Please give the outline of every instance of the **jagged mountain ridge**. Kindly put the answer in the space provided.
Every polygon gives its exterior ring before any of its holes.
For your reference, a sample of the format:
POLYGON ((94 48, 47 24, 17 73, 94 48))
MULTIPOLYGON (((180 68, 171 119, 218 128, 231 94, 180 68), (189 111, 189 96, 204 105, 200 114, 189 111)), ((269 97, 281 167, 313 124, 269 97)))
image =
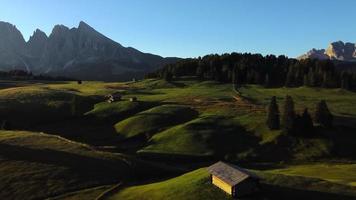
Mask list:
POLYGON ((316 50, 318 49, 313 49, 298 58, 299 59, 303 59, 310 58, 323 60, 327 59, 339 61, 352 62, 356 62, 356 44, 352 43, 345 43, 341 41, 337 41, 339 42, 334 42, 329 45, 327 49, 322 49, 316 50))
POLYGON ((91 80, 106 80, 129 79, 129 76, 141 76, 145 73, 154 70, 167 63, 178 61, 178 58, 165 58, 155 55, 141 52, 131 47, 125 47, 100 33, 84 22, 81 22, 77 28, 69 28, 63 25, 57 25, 53 28, 52 33, 48 36, 42 31, 37 29, 30 38, 28 42, 25 41, 20 31, 12 24, 5 22, 0 22, 0 70, 23 69, 38 74, 43 74, 58 75, 91 80))

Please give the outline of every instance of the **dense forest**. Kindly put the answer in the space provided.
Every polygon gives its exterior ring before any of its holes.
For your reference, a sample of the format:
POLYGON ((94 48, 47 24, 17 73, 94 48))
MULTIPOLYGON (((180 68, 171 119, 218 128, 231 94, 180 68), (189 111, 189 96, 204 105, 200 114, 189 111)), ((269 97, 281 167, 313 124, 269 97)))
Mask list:
POLYGON ((259 54, 244 53, 246 54, 235 53, 218 55, 215 54, 202 57, 185 59, 173 64, 169 64, 157 71, 146 75, 146 78, 158 77, 163 78, 169 81, 174 77, 187 76, 196 76, 203 80, 214 80, 225 83, 232 83, 236 86, 243 84, 259 84, 268 87, 280 87, 284 86, 291 87, 305 86, 316 87, 335 88, 340 87, 346 89, 356 89, 356 74, 350 70, 339 70, 331 60, 316 60, 308 59, 302 60, 292 59, 285 56, 279 56, 271 55, 263 56, 259 54))

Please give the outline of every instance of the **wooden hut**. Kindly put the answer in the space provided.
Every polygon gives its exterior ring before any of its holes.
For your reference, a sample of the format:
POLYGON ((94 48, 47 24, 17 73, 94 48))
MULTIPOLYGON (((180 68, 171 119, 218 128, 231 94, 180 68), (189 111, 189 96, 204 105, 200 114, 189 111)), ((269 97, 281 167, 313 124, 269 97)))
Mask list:
POLYGON ((234 197, 239 197, 249 195, 254 193, 258 191, 258 178, 254 175, 244 169, 231 164, 225 163, 220 161, 209 167, 208 171, 211 175, 211 180, 214 185, 218 187, 222 190, 234 197))
POLYGON ((106 95, 107 101, 107 102, 111 103, 116 101, 120 101, 122 97, 120 93, 117 92, 112 94, 106 95))

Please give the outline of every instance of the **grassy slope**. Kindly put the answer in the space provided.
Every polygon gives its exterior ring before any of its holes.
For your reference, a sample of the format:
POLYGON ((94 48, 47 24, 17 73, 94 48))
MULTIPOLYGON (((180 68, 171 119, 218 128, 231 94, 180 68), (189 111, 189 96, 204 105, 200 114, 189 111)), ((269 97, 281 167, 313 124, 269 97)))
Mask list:
POLYGON ((356 99, 356 93, 340 89, 332 89, 310 88, 306 87, 294 88, 268 88, 268 89, 258 86, 250 85, 240 90, 244 96, 252 99, 258 103, 265 105, 268 104, 272 96, 276 96, 280 104, 282 104, 285 96, 290 94, 293 98, 295 103, 298 110, 302 110, 304 107, 308 107, 312 111, 314 110, 317 102, 321 100, 326 100, 328 104, 331 111, 337 115, 356 116, 356 106, 354 103, 356 99))
POLYGON ((179 200, 183 199, 188 200, 202 200, 225 199, 231 199, 223 192, 213 186, 209 182, 209 175, 205 169, 201 169, 183 175, 175 178, 160 182, 151 184, 129 187, 124 189, 109 199, 116 200, 118 199, 133 200, 139 199, 144 200, 155 200, 162 199, 179 200))
POLYGON ((105 186, 101 186, 93 188, 86 189, 69 193, 61 195, 56 197, 50 198, 47 200, 93 200, 97 198, 97 197, 111 188, 113 186, 107 185, 103 185, 105 186))
MULTIPOLYGON (((164 181, 148 184, 128 187, 123 189, 110 197, 109 200, 117 200, 121 199, 130 200, 138 199, 147 200, 157 200, 162 199, 181 200, 179 199, 196 200, 231 199, 229 196, 214 186, 210 182, 210 177, 205 168, 202 168, 195 171, 164 181)), ((353 188, 327 182, 317 179, 293 176, 286 176, 278 174, 267 173, 262 171, 255 171, 261 178, 261 191, 260 193, 250 197, 242 198, 243 199, 297 199, 333 199, 353 199, 356 194, 353 190, 353 188), (349 196, 338 195, 333 193, 347 193, 349 196), (306 186, 308 186, 308 190, 304 190, 306 186)))
POLYGON ((356 164, 327 164, 310 164, 302 165, 288 166, 285 168, 279 169, 269 170, 269 172, 273 173, 289 175, 309 177, 322 179, 328 181, 346 185, 355 186, 356 188, 356 164))
POLYGON ((164 106, 159 106, 137 114, 127 119, 120 122, 115 125, 116 131, 127 138, 144 134, 148 135, 152 134, 169 126, 175 125, 191 119, 195 117, 196 112, 188 107, 173 105, 162 105, 164 106))
POLYGON ((29 199, 42 198, 80 189, 119 181, 128 178, 131 170, 130 165, 124 157, 96 151, 88 146, 72 142, 59 137, 38 133, 19 131, 0 131, 0 197, 3 199, 29 199))
POLYGON ((256 145, 257 139, 244 131, 243 128, 236 126, 233 121, 223 117, 209 116, 204 116, 181 125, 179 125, 159 133, 153 136, 149 143, 149 145, 139 152, 169 153, 172 154, 195 155, 218 155, 223 156, 227 153, 234 152, 243 152, 256 145))
POLYGON ((99 119, 113 119, 111 118, 118 119, 123 118, 143 110, 148 107, 149 107, 149 104, 144 102, 139 102, 121 101, 117 101, 119 102, 107 103, 109 102, 104 102, 98 103, 94 105, 94 109, 86 113, 86 115, 91 116, 93 116, 99 119))

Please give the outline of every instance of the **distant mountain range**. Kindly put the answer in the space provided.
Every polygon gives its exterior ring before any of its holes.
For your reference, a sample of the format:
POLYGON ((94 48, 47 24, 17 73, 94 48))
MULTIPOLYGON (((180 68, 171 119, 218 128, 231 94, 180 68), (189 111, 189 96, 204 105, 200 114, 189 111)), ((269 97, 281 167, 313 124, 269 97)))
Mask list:
POLYGON ((313 49, 298 58, 299 59, 313 58, 323 60, 328 59, 337 61, 352 62, 356 62, 356 44, 352 43, 345 43, 341 41, 339 41, 330 44, 327 49, 313 49))
POLYGON ((30 38, 28 42, 25 41, 20 31, 12 24, 5 22, 0 22, 0 70, 6 71, 14 69, 20 69, 30 71, 36 74, 44 74, 58 76, 65 76, 75 78, 90 80, 127 80, 136 77, 141 77, 145 73, 155 70, 167 63, 176 62, 180 58, 164 58, 160 56, 147 53, 143 53, 131 47, 124 47, 120 44, 101 34, 84 22, 81 22, 77 28, 71 28, 61 25, 57 25, 53 28, 52 33, 48 36, 42 31, 37 29, 30 38))

